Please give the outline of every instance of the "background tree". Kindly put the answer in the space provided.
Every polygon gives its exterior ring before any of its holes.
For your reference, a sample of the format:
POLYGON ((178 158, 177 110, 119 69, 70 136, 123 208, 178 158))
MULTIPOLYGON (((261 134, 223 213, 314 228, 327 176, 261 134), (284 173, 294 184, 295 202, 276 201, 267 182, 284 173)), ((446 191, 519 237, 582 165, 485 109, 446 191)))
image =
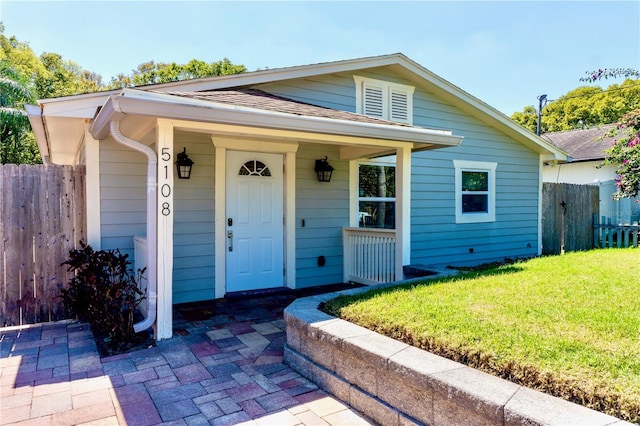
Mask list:
MULTIPOLYGON (((570 130, 614 123, 620 119, 623 115, 635 109, 640 107, 640 79, 628 79, 620 84, 613 84, 604 89, 598 86, 582 86, 572 90, 561 96, 556 100, 550 102, 544 107, 542 112, 541 129, 542 133, 570 130)), ((510 118, 535 133, 537 124, 537 109, 533 106, 526 106, 523 111, 514 113, 510 118)))
POLYGON ((614 195, 614 199, 619 199, 628 197, 635 198, 640 191, 640 108, 623 116, 619 121, 617 127, 613 132, 619 136, 614 142, 611 148, 605 151, 606 157, 602 165, 612 164, 617 166, 616 176, 617 191, 614 195))
POLYGON ((200 60, 194 59, 185 64, 169 63, 158 63, 151 61, 142 63, 129 75, 123 74, 119 74, 110 81, 108 88, 113 89, 170 82, 215 76, 237 74, 246 72, 246 66, 232 64, 229 59, 225 58, 220 61, 209 63, 200 60))
POLYGON ((63 58, 60 54, 53 52, 44 52, 39 56, 34 53, 28 43, 4 35, 4 25, 0 23, 0 163, 39 163, 41 160, 24 106, 25 103, 34 103, 39 99, 93 92, 108 89, 112 89, 206 77, 241 73, 246 71, 246 66, 233 64, 227 58, 211 63, 194 59, 185 64, 145 62, 140 64, 130 75, 122 73, 111 79, 108 85, 103 84, 101 75, 85 69, 75 62, 63 58))
MULTIPOLYGON (((635 198, 640 191, 640 109, 637 105, 634 110, 624 115, 619 119, 616 127, 608 136, 619 136, 613 143, 612 147, 604 151, 606 156, 602 165, 616 165, 616 179, 617 191, 612 196, 617 200, 624 198, 635 198)), ((613 69, 602 69, 586 72, 587 76, 580 80, 594 82, 603 78, 624 76, 626 79, 630 76, 640 77, 640 71, 628 68, 617 68, 613 69)), ((632 104, 638 101, 638 96, 628 102, 632 104)))
POLYGON ((511 119, 515 121, 533 132, 536 132, 538 116, 536 108, 531 105, 525 107, 522 112, 516 112, 512 114, 511 119))
POLYGON ((31 132, 29 120, 23 105, 33 101, 34 97, 19 74, 6 59, 0 61, 0 163, 26 163, 31 164, 41 162, 34 138, 27 135, 31 132))
POLYGON ((60 54, 48 52, 45 52, 39 56, 42 66, 32 77, 37 95, 39 99, 78 94, 95 92, 104 88, 101 76, 97 74, 84 69, 75 62, 68 60, 64 60, 60 54))

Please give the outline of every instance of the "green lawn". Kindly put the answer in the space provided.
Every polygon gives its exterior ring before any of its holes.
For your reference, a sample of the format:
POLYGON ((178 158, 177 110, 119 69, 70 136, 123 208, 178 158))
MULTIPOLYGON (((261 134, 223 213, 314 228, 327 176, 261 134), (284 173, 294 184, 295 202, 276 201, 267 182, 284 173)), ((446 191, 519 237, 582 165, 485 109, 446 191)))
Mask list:
POLYGON ((369 291, 360 296, 340 297, 326 304, 323 309, 327 312, 399 340, 514 381, 634 422, 640 422, 640 249, 608 249, 539 258, 478 272, 470 272, 455 277, 427 280, 419 284, 409 284, 389 289, 369 291))

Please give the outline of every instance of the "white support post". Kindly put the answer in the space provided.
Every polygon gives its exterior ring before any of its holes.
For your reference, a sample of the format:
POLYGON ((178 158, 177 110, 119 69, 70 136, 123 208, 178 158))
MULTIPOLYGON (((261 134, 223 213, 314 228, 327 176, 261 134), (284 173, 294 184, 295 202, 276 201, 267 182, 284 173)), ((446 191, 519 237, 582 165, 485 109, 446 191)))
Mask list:
POLYGON ((296 152, 287 152, 284 154, 285 180, 284 184, 285 210, 285 216, 286 220, 285 229, 285 256, 286 273, 284 277, 287 288, 296 289, 296 254, 296 236, 295 238, 296 231, 295 227, 296 221, 295 203, 296 179, 296 152))
POLYGON ((411 261, 411 148, 407 146, 396 149, 396 264, 395 268, 396 280, 403 280, 403 265, 408 265, 411 261))
POLYGON ((214 138, 215 154, 215 160, 214 197, 215 211, 214 209, 215 245, 215 299, 224 297, 226 290, 226 251, 227 247, 226 236, 226 147, 215 146, 215 140, 214 138))
MULTIPOLYGON (((173 201, 175 159, 174 152, 173 129, 172 123, 167 120, 158 120, 156 140, 156 145, 158 160, 157 174, 158 178, 158 185, 156 202, 157 226, 157 281, 157 318, 155 331, 157 340, 161 340, 172 337, 172 313, 173 309, 172 294, 173 246, 173 220, 175 207, 173 201)), ((148 250, 155 250, 149 246, 148 250)))
POLYGON ((101 250, 101 237, 100 212, 101 208, 100 187, 99 141, 93 138, 89 130, 90 125, 86 122, 85 127, 84 141, 85 159, 85 194, 86 216, 86 233, 87 243, 95 250, 101 250))

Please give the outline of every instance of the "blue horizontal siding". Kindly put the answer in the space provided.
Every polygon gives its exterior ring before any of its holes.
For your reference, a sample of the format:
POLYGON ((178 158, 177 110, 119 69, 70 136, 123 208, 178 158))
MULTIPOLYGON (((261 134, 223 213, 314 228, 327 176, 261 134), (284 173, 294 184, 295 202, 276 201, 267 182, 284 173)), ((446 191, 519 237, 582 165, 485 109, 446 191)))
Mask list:
POLYGON ((311 286, 337 283, 342 281, 342 228, 349 225, 348 162, 338 160, 339 156, 336 147, 305 144, 300 146, 296 159, 296 237, 296 288, 302 288, 311 286), (316 160, 327 155, 331 165, 336 169, 329 183, 318 182, 313 169, 316 160), (327 265, 320 267, 317 263, 318 256, 325 256, 327 265), (305 227, 301 226, 304 219, 305 227))
MULTIPOLYGON (((461 146, 415 153, 412 157, 412 204, 411 213, 413 226, 411 235, 412 251, 411 256, 414 263, 468 262, 498 259, 502 257, 537 253, 538 237, 539 156, 502 133, 420 86, 416 88, 414 96, 414 125, 427 128, 450 130, 456 135, 465 136, 461 146), (455 224, 455 181, 453 159, 493 162, 499 163, 496 173, 496 221, 492 223, 455 224), (468 244, 484 248, 472 258, 468 256, 468 244), (451 253, 443 257, 439 250, 443 247, 451 249, 451 253), (452 233, 469 235, 463 239, 451 238, 452 233), (487 238, 495 232, 501 234, 501 238, 487 238)), ((340 215, 348 213, 348 187, 343 185, 345 205, 341 206, 332 200, 341 199, 342 195, 336 192, 336 187, 320 194, 308 193, 304 182, 299 179, 297 191, 297 242, 305 251, 298 250, 297 260, 302 263, 306 256, 312 257, 314 241, 327 238, 324 230, 335 229, 341 225, 340 215), (313 205, 314 216, 310 216, 306 203, 313 205), (306 218, 306 229, 300 227, 301 218, 306 218), (325 213, 322 217, 314 213, 321 211, 325 213), (320 232, 311 234, 311 228, 320 232)), ((337 73, 306 79, 300 79, 260 86, 268 92, 317 105, 355 112, 355 84, 351 73, 337 73)), ((416 85, 386 68, 357 71, 358 75, 402 84, 416 85)), ((307 268, 298 265, 299 275, 307 268)), ((333 242, 337 237, 333 233, 328 239, 333 242)), ((317 158, 325 155, 320 151, 317 158)), ((313 167, 309 163, 304 169, 313 167)))
POLYGON ((215 294, 214 197, 214 163, 215 151, 209 135, 177 132, 174 141, 174 152, 181 152, 184 146, 189 156, 194 162, 191 178, 187 180, 174 179, 174 232, 173 297, 174 303, 182 303, 213 299, 215 294))

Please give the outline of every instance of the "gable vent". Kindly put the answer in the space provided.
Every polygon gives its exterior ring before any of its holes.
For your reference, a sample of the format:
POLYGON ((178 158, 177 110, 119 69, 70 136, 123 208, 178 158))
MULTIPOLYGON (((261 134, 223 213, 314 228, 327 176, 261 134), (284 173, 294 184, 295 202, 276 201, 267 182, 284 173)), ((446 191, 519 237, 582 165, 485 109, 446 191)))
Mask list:
POLYGON ((409 122, 408 111, 408 97, 406 92, 391 91, 391 120, 396 121, 405 122, 409 122))
POLYGON ((413 120, 413 95, 416 87, 403 84, 353 75, 356 91, 356 112, 367 116, 389 120, 401 123, 412 124, 413 120))
POLYGON ((364 114, 373 117, 384 118, 384 108, 383 93, 382 89, 373 87, 366 87, 364 95, 364 114))

